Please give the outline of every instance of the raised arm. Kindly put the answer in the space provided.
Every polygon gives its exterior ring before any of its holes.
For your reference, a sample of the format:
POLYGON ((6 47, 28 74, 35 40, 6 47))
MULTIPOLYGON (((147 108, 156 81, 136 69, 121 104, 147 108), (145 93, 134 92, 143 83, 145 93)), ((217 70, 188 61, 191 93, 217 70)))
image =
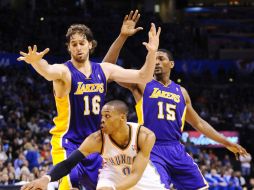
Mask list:
POLYGON ((98 131, 94 133, 87 137, 77 150, 73 151, 69 157, 65 160, 59 163, 52 168, 46 175, 23 186, 22 186, 21 190, 35 190, 39 189, 42 190, 46 190, 47 188, 48 183, 51 182, 56 181, 69 174, 72 169, 73 168, 88 155, 97 152, 101 153, 102 144, 101 131, 98 131))
POLYGON ((134 11, 136 12, 132 11, 127 15, 125 17, 123 21, 123 22, 120 33, 116 40, 113 43, 107 53, 103 60, 103 62, 107 62, 115 64, 116 63, 120 52, 124 44, 128 37, 133 35, 137 32, 144 29, 141 27, 139 27, 135 28, 136 25, 140 17, 140 15, 138 12, 138 10, 134 11))
POLYGON ((117 184, 115 188, 118 190, 124 190, 128 189, 137 184, 137 183, 140 179, 141 178, 146 167, 149 162, 150 157, 150 153, 155 142, 155 136, 153 132, 148 129, 144 127, 143 126, 140 130, 140 133, 138 139, 138 143, 139 151, 134 161, 132 169, 130 175, 127 176, 124 180, 117 184))
POLYGON ((20 51, 21 56, 18 59, 18 61, 24 61, 29 64, 31 64, 34 69, 42 76, 47 80, 50 81, 57 80, 59 79, 64 81, 66 80, 64 80, 67 74, 68 70, 66 67, 60 64, 49 65, 47 61, 43 59, 44 55, 48 53, 49 52, 49 48, 48 48, 41 52, 37 52, 37 47, 38 46, 34 45, 33 50, 29 45, 28 49, 28 53, 23 53, 25 52, 20 51))
POLYGON ((193 108, 191 102, 188 92, 183 88, 181 87, 186 103, 187 108, 186 113, 186 121, 191 124, 194 128, 209 138, 225 146, 225 147, 236 155, 239 154, 244 156, 248 154, 246 150, 241 146, 235 143, 233 143, 227 140, 224 136, 219 133, 208 123, 199 116, 193 108))
POLYGON ((146 83, 152 80, 156 61, 156 52, 158 48, 159 44, 159 38, 161 30, 159 26, 159 28, 157 32, 155 26, 152 22, 151 27, 148 35, 149 37, 149 41, 148 43, 144 42, 143 43, 146 47, 148 51, 146 58, 145 64, 143 66, 140 70, 127 69, 123 69, 122 67, 105 62, 101 64, 101 66, 105 74, 107 79, 117 81, 115 82, 136 83, 146 83))

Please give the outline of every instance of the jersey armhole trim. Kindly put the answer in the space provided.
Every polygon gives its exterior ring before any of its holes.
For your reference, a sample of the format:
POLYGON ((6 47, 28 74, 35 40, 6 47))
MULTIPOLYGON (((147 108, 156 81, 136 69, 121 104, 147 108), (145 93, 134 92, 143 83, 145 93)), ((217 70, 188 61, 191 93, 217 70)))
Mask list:
POLYGON ((140 148, 138 142, 140 131, 140 130, 143 125, 139 125, 137 131, 137 137, 136 141, 137 147, 137 152, 141 151, 140 150, 140 148))

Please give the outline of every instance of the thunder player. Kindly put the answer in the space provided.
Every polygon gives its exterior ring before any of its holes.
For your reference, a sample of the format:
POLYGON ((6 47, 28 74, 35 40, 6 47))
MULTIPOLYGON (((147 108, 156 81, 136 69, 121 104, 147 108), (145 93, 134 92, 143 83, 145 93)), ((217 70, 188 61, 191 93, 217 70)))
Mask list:
POLYGON ((150 153, 155 141, 155 137, 153 132, 143 126, 133 123, 127 123, 128 106, 122 101, 115 100, 113 101, 109 102, 103 106, 102 111, 101 130, 94 133, 87 137, 79 148, 71 154, 68 159, 58 164, 45 176, 22 187, 21 190, 41 189, 42 190, 46 189, 48 183, 59 179, 65 175, 67 175, 74 166, 85 157, 95 152, 100 153, 104 159, 105 163, 99 174, 99 179, 96 190, 156 190, 166 190, 165 187, 161 184, 159 175, 156 172, 154 167, 149 162, 150 153))
MULTIPOLYGON (((23 60, 32 65, 36 71, 49 81, 53 81, 53 85, 58 116, 54 120, 55 126, 50 132, 53 136, 51 141, 52 147, 52 155, 54 165, 65 159, 70 155, 72 151, 77 149, 85 138, 99 128, 101 107, 103 106, 106 90, 106 81, 109 80, 125 82, 134 82, 145 83, 151 79, 155 65, 155 56, 159 42, 160 27, 157 33, 154 23, 152 24, 149 33, 149 42, 144 44, 148 51, 145 64, 140 70, 127 70, 112 64, 104 62, 100 64, 89 61, 89 54, 95 47, 95 41, 92 33, 90 29, 84 25, 79 24, 70 26, 66 34, 68 47, 72 59, 63 64, 59 64, 49 65, 46 60, 41 58, 50 50, 46 49, 38 54, 36 46, 28 48, 28 53, 21 52, 21 57, 17 60, 23 60)), ((73 187, 79 187, 79 181, 89 190, 94 189, 97 181, 98 169, 101 165, 101 157, 95 154, 90 156, 85 159, 66 177, 61 180, 59 190, 67 190, 73 187)), ((139 17, 136 11, 133 15, 133 11, 128 17, 125 17, 125 21, 130 19, 136 22, 139 17)))
MULTIPOLYGON (((146 84, 131 84, 121 83, 121 85, 129 89, 132 93, 137 103, 136 107, 139 123, 143 124, 155 133, 156 137, 156 142, 151 153, 151 157, 150 158, 157 169, 161 177, 163 183, 169 188, 171 182, 179 190, 188 190, 207 189, 208 185, 199 170, 198 167, 191 157, 187 154, 184 147, 180 142, 180 140, 185 120, 197 130, 206 136, 224 145, 224 146, 235 154, 246 155, 247 153, 245 149, 239 145, 229 141, 215 130, 195 112, 192 106, 190 97, 187 90, 170 79, 170 74, 175 64, 171 53, 163 48, 157 51, 156 60, 156 66, 154 72, 154 79, 146 84)), ((108 52, 108 58, 113 61, 120 52, 108 52)), ((121 47, 116 50, 120 51, 121 47)))

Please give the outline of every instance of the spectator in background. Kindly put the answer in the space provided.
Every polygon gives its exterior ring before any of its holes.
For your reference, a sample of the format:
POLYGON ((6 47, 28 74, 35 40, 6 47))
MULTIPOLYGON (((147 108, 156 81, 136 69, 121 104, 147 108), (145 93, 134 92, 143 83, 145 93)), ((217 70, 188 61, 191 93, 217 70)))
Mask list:
POLYGON ((4 145, 0 144, 0 161, 5 162, 8 158, 4 150, 3 151, 3 146, 4 145))
POLYGON ((240 156, 239 158, 241 163, 241 167, 242 175, 246 177, 249 177, 251 172, 251 162, 252 158, 250 154, 247 155, 249 156, 240 156))

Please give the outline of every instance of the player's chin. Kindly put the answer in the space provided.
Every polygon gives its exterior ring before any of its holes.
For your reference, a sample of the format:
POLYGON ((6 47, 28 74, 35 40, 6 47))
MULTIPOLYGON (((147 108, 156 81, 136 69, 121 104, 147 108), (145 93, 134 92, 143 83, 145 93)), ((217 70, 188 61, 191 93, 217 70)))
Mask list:
POLYGON ((154 73, 154 75, 161 75, 162 73, 162 71, 160 70, 155 70, 154 73))

